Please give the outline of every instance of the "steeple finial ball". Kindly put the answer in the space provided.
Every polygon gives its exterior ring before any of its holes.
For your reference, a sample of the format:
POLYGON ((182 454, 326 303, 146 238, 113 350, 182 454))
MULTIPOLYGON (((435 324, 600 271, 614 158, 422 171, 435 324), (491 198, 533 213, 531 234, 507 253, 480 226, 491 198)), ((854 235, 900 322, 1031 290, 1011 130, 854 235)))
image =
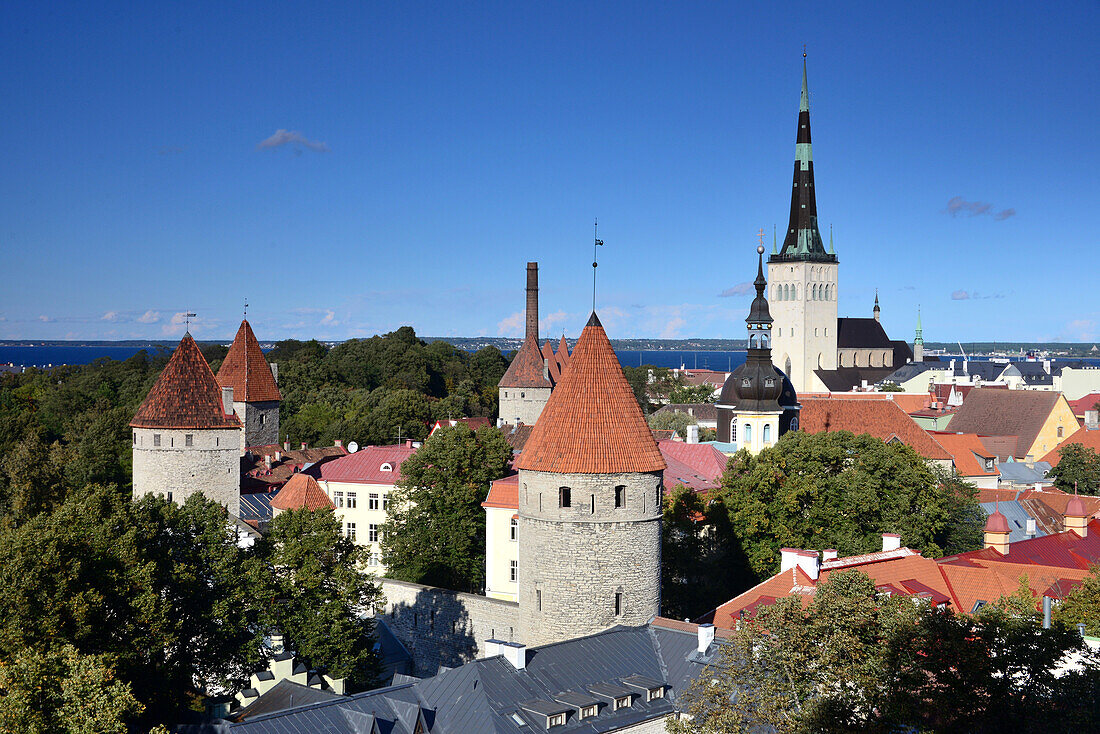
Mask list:
POLYGON ((764 249, 765 249, 762 245, 758 245, 757 250, 758 254, 761 255, 764 253, 764 249))

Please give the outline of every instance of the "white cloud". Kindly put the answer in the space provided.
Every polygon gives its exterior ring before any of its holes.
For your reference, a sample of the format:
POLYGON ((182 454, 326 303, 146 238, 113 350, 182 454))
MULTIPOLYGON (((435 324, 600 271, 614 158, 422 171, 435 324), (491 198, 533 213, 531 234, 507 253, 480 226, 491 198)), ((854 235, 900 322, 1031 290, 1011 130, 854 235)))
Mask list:
POLYGON ((682 317, 676 316, 669 320, 664 326, 661 333, 661 338, 675 338, 680 336, 680 330, 687 322, 682 317))
POLYGON ((335 314, 333 310, 326 310, 324 317, 320 320, 320 324, 324 325, 333 326, 339 325, 339 321, 335 320, 335 314))
POLYGON ((55 321, 55 319, 46 315, 38 315, 38 320, 45 323, 49 323, 55 321))
POLYGON ((300 132, 283 129, 278 129, 273 135, 257 144, 257 150, 274 149, 287 145, 293 145, 299 151, 304 148, 316 152, 329 152, 329 148, 326 143, 311 140, 303 136, 300 132))
POLYGON ((525 313, 522 311, 517 311, 499 322, 497 326, 497 335, 510 337, 523 336, 525 328, 525 313))
POLYGON ((744 282, 726 289, 719 293, 719 297, 743 296, 752 293, 754 289, 754 284, 751 282, 744 282))
POLYGON ((970 297, 969 293, 965 290, 957 290, 951 293, 951 300, 968 300, 970 297))
POLYGON ((140 323, 148 324, 152 323, 156 323, 160 321, 160 315, 158 311, 148 310, 145 313, 136 319, 140 323))
POLYGON ((100 320, 111 322, 116 322, 119 318, 119 313, 116 311, 109 311, 104 313, 100 320))

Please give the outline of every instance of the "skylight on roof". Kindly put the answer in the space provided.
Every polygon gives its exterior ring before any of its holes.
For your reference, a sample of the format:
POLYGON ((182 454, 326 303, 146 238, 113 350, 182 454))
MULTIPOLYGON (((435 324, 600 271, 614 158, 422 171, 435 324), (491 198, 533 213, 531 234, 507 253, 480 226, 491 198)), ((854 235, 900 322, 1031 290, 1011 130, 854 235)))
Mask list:
POLYGON ((519 726, 526 726, 527 722, 520 716, 518 712, 513 712, 511 715, 512 720, 519 726))

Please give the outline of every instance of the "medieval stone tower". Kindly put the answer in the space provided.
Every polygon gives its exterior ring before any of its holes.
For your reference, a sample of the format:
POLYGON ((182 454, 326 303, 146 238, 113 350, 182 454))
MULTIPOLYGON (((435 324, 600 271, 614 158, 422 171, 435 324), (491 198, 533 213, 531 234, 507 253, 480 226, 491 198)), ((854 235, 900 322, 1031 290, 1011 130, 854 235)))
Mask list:
POLYGON ((217 381, 224 388, 229 387, 233 389, 233 411, 243 425, 240 448, 242 454, 247 447, 275 444, 279 442, 279 414, 281 398, 273 368, 268 364, 248 321, 243 320, 233 343, 222 364, 217 375, 217 381))
POLYGON ((519 470, 519 579, 520 639, 529 647, 590 634, 618 624, 639 625, 647 622, 660 611, 660 592, 662 471, 667 468, 601 324, 594 312, 576 344, 567 370, 550 397, 516 465, 519 470))
POLYGON ((535 424, 550 397, 553 386, 548 361, 538 345, 538 262, 527 262, 527 268, 525 341, 498 384, 499 396, 498 418, 507 423, 535 424))
POLYGON ((163 495, 181 505, 191 494, 200 493, 222 504, 236 517, 239 513, 241 422, 233 413, 233 388, 222 389, 197 345, 188 332, 183 338, 162 373, 130 423, 133 430, 133 493, 136 498, 151 493, 163 495))
POLYGON ((820 235, 816 205, 805 54, 796 148, 790 219, 781 250, 772 254, 768 262, 769 299, 775 322, 772 353, 776 366, 788 376, 798 392, 825 390, 825 386, 815 374, 814 370, 835 370, 837 366, 837 314, 838 259, 833 251, 826 252, 820 235))

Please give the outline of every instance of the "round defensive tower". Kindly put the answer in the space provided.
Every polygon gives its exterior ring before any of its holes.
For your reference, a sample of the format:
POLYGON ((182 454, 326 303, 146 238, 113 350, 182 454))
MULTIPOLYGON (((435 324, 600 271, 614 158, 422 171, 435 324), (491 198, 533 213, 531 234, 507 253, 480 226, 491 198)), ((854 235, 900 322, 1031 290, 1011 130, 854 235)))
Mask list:
POLYGON ((519 592, 521 641, 530 646, 588 635, 619 624, 642 625, 660 612, 660 592, 662 471, 667 467, 599 320, 594 312, 576 344, 568 369, 550 397, 519 458, 519 592))
POLYGON ((152 493, 163 495, 181 504, 192 494, 201 493, 224 506, 236 517, 239 513, 241 423, 232 410, 232 388, 222 389, 197 345, 188 332, 183 338, 157 381, 131 421, 133 452, 133 494, 135 498, 152 493))

